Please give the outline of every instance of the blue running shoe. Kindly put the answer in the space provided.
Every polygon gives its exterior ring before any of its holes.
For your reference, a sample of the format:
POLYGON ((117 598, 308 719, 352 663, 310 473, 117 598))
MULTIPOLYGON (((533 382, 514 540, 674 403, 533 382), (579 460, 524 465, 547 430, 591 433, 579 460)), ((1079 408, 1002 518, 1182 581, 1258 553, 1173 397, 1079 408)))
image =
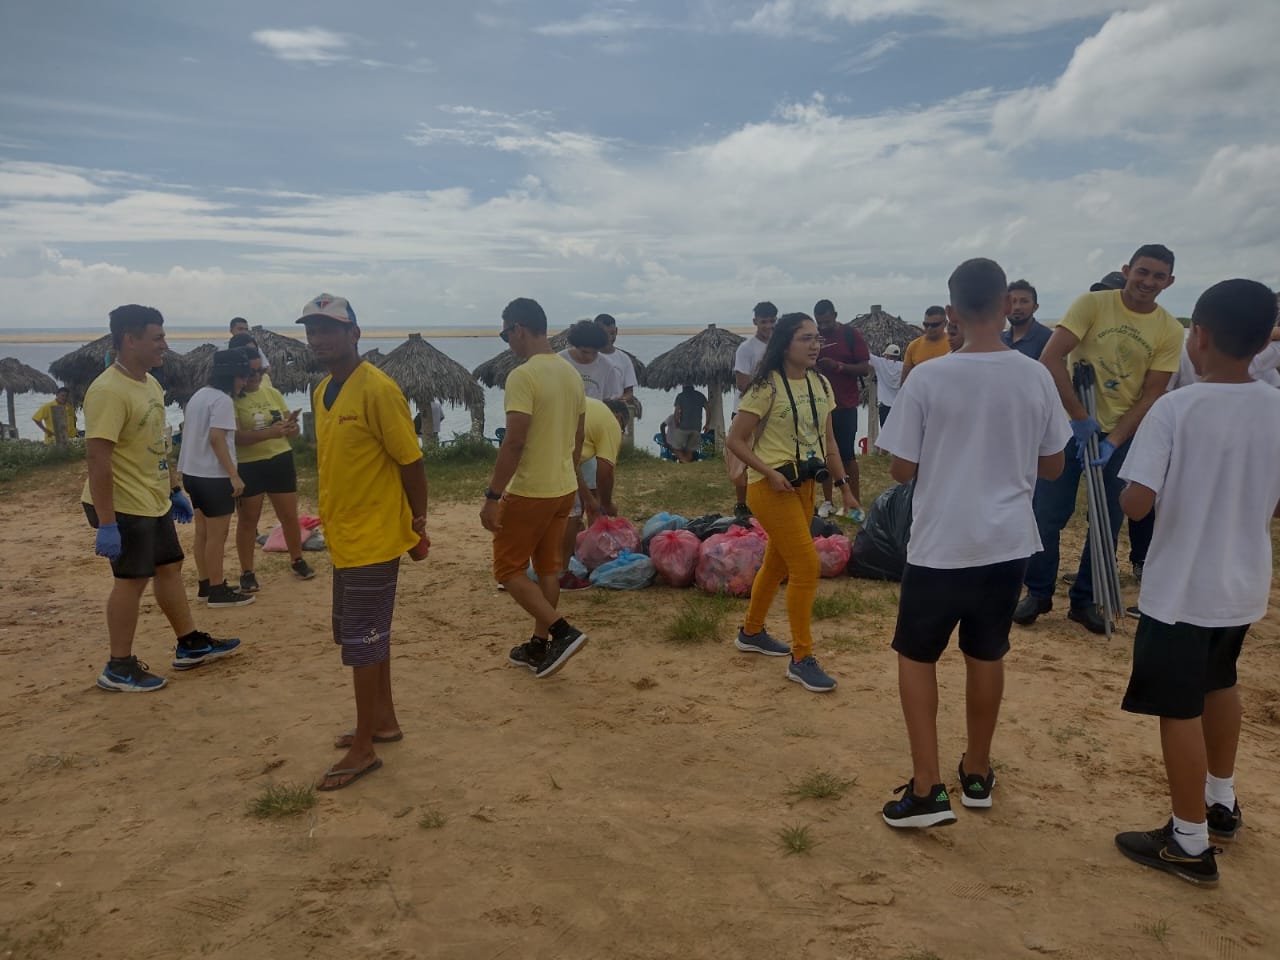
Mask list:
POLYGON ((740 627, 735 642, 736 649, 746 652, 753 652, 771 656, 789 656, 791 651, 788 645, 777 640, 767 633, 767 629, 761 629, 757 634, 748 634, 740 627))
POLYGON ((138 660, 135 655, 125 658, 112 658, 96 681, 98 687, 109 692, 149 692, 160 689, 166 682, 164 678, 150 673, 147 664, 138 660))
POLYGON ((809 655, 797 661, 793 660, 789 666, 786 675, 787 679, 801 684, 807 691, 820 693, 832 691, 837 685, 836 681, 827 675, 821 668, 813 656, 809 655))
POLYGON ((186 642, 180 641, 175 648, 175 657, 172 663, 173 668, 177 670, 186 670, 195 668, 206 662, 227 655, 239 647, 241 640, 234 638, 222 640, 215 639, 206 633, 197 631, 186 642))

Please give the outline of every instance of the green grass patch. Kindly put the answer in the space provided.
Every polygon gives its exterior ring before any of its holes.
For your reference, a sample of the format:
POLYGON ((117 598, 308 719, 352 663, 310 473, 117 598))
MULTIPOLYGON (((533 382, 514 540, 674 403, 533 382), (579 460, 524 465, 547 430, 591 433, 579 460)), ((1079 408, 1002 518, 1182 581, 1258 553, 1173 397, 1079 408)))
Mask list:
POLYGON ((443 812, 436 810, 429 810, 418 820, 418 826, 424 830, 437 829, 442 828, 448 821, 448 817, 443 812))
POLYGON ((32 440, 12 440, 0 441, 0 483, 8 482, 52 466, 80 461, 85 458, 85 446, 83 440, 70 440, 64 447, 32 440))
POLYGON ((799 781, 792 784, 787 794, 796 799, 838 799, 843 796, 844 791, 855 783, 856 779, 843 779, 827 771, 814 770, 799 781))
POLYGON ((666 627, 665 637, 668 641, 678 644, 696 644, 719 639, 723 636, 725 618, 734 606, 733 598, 721 595, 706 595, 686 600, 683 608, 666 627))
POLYGON ((806 825, 794 825, 780 829, 777 834, 777 840, 786 855, 807 855, 817 844, 810 827, 806 825))
POLYGON ((311 784, 289 784, 268 784, 260 795, 250 803, 250 813, 254 816, 265 819, 296 816, 314 807, 317 802, 315 790, 311 784))
POLYGON ((1142 924, 1141 929, 1144 934, 1156 941, 1162 944, 1167 940, 1170 932, 1170 924, 1168 920, 1164 918, 1160 918, 1142 924))

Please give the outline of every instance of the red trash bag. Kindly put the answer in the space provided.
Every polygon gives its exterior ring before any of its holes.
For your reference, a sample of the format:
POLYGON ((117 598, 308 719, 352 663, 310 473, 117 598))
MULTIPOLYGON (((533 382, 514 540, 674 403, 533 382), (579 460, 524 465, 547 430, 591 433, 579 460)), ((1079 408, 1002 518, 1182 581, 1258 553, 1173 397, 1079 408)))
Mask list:
POLYGON ((579 533, 576 540, 575 555, 589 571, 616 558, 623 552, 640 553, 641 536, 635 525, 625 518, 601 516, 586 530, 579 533))
POLYGON ((696 535, 684 529, 658 532, 650 541, 649 555, 660 578, 664 583, 674 587, 687 587, 693 584, 701 543, 696 535))
POLYGON ((851 553, 852 546, 850 541, 845 535, 835 534, 830 536, 815 538, 814 542, 820 561, 821 577, 828 578, 840 576, 845 574, 851 553))
MULTIPOLYGON (((277 524, 269 534, 262 548, 266 552, 287 552, 287 547, 284 535, 284 530, 282 524, 277 524)), ((301 514, 298 518, 300 531, 300 541, 305 542, 313 530, 321 525, 321 520, 317 517, 301 514)))
POLYGON ((712 593, 725 593, 738 597, 749 596, 755 575, 762 564, 765 550, 765 540, 753 532, 739 526, 732 526, 726 533, 714 535, 701 543, 694 581, 700 589, 712 593))

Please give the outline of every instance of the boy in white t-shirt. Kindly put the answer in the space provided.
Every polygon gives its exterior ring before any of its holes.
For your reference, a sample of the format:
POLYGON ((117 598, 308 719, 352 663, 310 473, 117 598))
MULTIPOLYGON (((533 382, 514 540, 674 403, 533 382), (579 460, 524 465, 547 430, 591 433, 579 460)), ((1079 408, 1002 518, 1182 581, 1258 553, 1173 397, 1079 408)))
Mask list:
MULTIPOLYGON (((736 416, 741 398, 760 364, 778 318, 778 308, 770 301, 761 301, 753 308, 753 323, 756 334, 736 347, 733 369, 734 383, 732 415, 736 416)), ((726 444, 725 453, 727 471, 735 492, 735 518, 745 522, 751 515, 746 499, 747 484, 746 465, 730 452, 726 444)))
POLYGON ((1129 482, 1119 500, 1126 515, 1138 520, 1159 504, 1139 600, 1141 616, 1135 635, 1131 677, 1122 705, 1125 711, 1158 716, 1173 809, 1169 823, 1153 831, 1119 833, 1114 840, 1125 857, 1198 884, 1213 886, 1219 880, 1212 840, 1232 841, 1243 822, 1234 789, 1234 764, 1242 717, 1235 667, 1248 627, 1266 614, 1272 575, 1270 519, 1280 513, 1280 391, 1250 376, 1249 364, 1271 334, 1275 297, 1264 284, 1238 279, 1218 283, 1201 295, 1194 309, 1188 348, 1200 381, 1160 397, 1141 424, 1119 476, 1129 482))
POLYGON ((958 766, 962 800, 966 807, 989 808, 994 780, 989 754, 1003 692, 1003 659, 1028 558, 1042 548, 1031 503, 1037 477, 1052 479, 1061 474, 1070 428, 1051 375, 1041 364, 1005 346, 1000 338, 1010 302, 1005 272, 992 260, 980 258, 963 262, 948 279, 951 299, 946 315, 964 331, 964 345, 956 352, 922 365, 901 388, 877 443, 893 456, 891 474, 899 483, 915 480, 912 526, 893 648, 898 654, 899 688, 911 749, 913 776, 883 808, 883 818, 891 827, 926 827, 955 821, 938 760, 936 663, 957 626, 966 665, 967 746, 958 766))
POLYGON ((589 320, 584 320, 573 324, 568 333, 569 348, 558 354, 570 363, 582 378, 586 396, 600 401, 621 397, 623 392, 623 376, 617 365, 603 356, 600 351, 608 344, 607 334, 602 327, 589 320))

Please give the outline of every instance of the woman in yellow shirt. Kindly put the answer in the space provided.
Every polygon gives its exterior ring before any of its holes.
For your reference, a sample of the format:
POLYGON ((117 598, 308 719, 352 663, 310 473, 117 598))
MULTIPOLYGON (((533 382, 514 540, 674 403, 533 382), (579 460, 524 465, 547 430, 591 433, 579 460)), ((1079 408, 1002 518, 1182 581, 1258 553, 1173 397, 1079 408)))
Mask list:
POLYGON ((830 416, 834 403, 829 382, 813 370, 822 344, 815 321, 803 314, 795 313, 780 317, 756 373, 745 392, 727 438, 728 449, 747 465, 747 503, 769 536, 763 563, 753 582, 750 605, 734 645, 741 650, 775 656, 791 655, 786 677, 813 692, 829 692, 837 682, 824 673, 813 656, 811 630, 812 609, 821 567, 810 531, 816 484, 831 475, 847 509, 857 507, 832 430, 830 416), (787 578, 786 606, 793 639, 791 648, 772 637, 765 630, 764 619, 783 579, 787 578))

